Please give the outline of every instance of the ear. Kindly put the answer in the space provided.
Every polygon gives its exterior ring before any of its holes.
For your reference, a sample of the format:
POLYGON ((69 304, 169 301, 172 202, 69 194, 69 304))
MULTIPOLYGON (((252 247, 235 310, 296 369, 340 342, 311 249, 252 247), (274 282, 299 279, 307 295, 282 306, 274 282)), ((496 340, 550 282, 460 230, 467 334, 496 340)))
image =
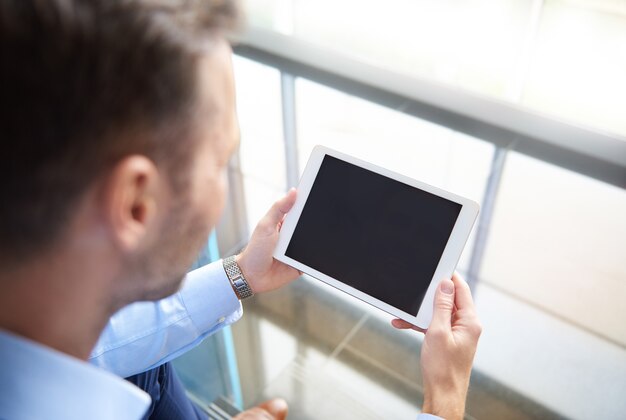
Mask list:
POLYGON ((102 205, 105 220, 115 243, 125 252, 133 252, 143 247, 158 224, 158 218, 164 206, 165 188, 154 163, 146 157, 141 155, 131 155, 118 162, 110 173, 105 184, 102 205))

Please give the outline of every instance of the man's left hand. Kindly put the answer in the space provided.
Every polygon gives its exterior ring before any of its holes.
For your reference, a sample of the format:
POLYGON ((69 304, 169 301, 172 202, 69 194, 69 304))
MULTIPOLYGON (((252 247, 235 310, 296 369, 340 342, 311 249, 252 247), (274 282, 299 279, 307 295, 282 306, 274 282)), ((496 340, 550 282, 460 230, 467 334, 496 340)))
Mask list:
POLYGON ((290 189, 286 196, 276 202, 257 225, 247 247, 235 258, 243 274, 254 293, 262 293, 276 289, 296 279, 301 273, 297 270, 273 258, 273 253, 278 241, 279 232, 286 214, 294 205, 296 198, 296 189, 290 189))

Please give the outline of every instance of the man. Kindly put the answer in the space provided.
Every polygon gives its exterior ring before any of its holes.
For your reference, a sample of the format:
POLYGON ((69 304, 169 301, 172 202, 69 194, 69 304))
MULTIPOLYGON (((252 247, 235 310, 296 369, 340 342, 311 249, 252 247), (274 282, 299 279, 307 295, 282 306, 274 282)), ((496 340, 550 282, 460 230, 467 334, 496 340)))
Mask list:
MULTIPOLYGON (((282 218, 296 200, 294 190, 274 205, 256 229, 246 250, 232 261, 210 265, 185 277, 185 272, 216 223, 225 201, 225 167, 238 142, 230 51, 224 35, 237 23, 236 9, 230 1, 172 0, 0 0, 0 79, 2 83, 0 127, 2 135, 0 237, 0 418, 97 418, 140 419, 150 402, 146 394, 111 373, 84 362, 91 357, 92 363, 122 375, 131 375, 162 364, 241 315, 239 300, 249 294, 270 291, 295 279, 299 272, 271 258, 282 218), (225 269, 242 273, 247 283, 227 276, 225 269)), ((425 381, 425 411, 451 418, 462 416, 470 369, 480 329, 466 284, 457 278, 443 281, 437 294, 435 319, 425 338, 422 361, 425 381)), ((278 401, 245 412, 241 418, 284 417, 285 407, 278 401)), ((396 319, 397 328, 411 327, 396 319)))

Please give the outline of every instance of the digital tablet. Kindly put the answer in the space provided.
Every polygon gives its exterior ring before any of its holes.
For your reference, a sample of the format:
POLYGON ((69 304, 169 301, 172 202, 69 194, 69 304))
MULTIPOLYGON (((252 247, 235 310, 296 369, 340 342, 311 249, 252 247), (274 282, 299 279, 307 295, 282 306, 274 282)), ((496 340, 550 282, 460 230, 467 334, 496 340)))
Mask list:
POLYGON ((423 329, 428 327, 432 317, 434 293, 441 279, 451 277, 478 213, 479 206, 473 201, 322 146, 316 146, 313 151, 299 183, 296 202, 283 223, 274 257, 279 260, 309 275, 423 329))

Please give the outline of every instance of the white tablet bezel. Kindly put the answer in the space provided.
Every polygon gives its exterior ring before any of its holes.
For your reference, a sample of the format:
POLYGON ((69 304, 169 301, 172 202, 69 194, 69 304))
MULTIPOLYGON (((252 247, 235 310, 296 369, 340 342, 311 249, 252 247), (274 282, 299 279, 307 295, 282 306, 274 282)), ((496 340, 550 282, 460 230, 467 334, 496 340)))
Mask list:
POLYGON ((286 216, 282 225, 278 243, 273 257, 307 274, 372 305, 386 312, 421 328, 428 328, 432 317, 434 295, 437 287, 442 279, 451 277, 469 236, 479 210, 478 204, 471 200, 433 186, 429 185, 367 162, 323 146, 316 146, 313 150, 299 183, 296 201, 292 209, 286 216), (317 270, 289 257, 285 253, 325 155, 331 156, 449 200, 462 205, 462 207, 437 267, 431 280, 423 301, 417 314, 411 314, 394 307, 317 270))

